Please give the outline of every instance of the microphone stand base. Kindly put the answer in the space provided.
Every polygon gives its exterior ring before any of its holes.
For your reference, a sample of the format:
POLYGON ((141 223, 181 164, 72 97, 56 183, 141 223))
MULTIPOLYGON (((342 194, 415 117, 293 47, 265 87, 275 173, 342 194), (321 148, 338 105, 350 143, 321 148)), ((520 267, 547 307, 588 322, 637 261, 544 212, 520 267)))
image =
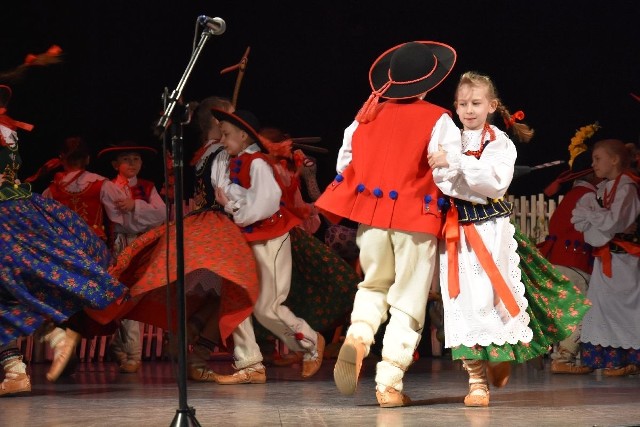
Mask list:
POLYGON ((191 407, 188 409, 179 409, 176 411, 176 415, 170 425, 172 427, 191 427, 189 426, 202 427, 195 417, 195 409, 191 407))

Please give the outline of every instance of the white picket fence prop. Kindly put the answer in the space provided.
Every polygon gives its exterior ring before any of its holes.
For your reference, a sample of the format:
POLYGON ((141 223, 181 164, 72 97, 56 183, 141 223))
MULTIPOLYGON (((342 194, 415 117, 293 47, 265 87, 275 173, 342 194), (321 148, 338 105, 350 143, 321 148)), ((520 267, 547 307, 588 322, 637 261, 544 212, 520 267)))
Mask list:
POLYGON ((511 217, 514 222, 520 229, 525 234, 535 243, 539 243, 543 242, 548 234, 549 219, 562 199, 562 195, 555 199, 546 197, 541 193, 536 195, 522 196, 516 196, 510 195, 507 197, 510 202, 514 203, 514 208, 511 217))

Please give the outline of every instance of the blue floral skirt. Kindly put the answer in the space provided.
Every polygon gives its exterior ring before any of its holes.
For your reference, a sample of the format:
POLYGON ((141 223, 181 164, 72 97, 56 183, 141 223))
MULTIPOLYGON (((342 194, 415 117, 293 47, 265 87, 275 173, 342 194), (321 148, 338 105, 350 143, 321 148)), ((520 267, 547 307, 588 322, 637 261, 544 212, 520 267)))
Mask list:
POLYGON ((102 309, 122 295, 127 288, 107 273, 110 257, 107 246, 76 213, 56 201, 32 193, 31 197, 0 202, 0 346, 22 336, 29 336, 46 320, 59 324, 84 308, 102 309))

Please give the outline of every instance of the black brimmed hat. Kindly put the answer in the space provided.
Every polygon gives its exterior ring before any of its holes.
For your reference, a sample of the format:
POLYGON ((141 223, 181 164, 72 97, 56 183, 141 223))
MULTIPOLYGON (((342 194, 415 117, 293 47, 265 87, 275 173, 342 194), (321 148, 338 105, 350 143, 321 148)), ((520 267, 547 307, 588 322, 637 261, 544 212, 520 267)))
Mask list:
POLYGON ((369 77, 372 90, 380 93, 380 97, 390 99, 401 99, 413 97, 432 90, 444 80, 453 68, 456 60, 456 51, 451 47, 442 43, 430 41, 415 41, 402 44, 389 49, 376 59, 370 70, 369 77))
POLYGON ((118 154, 125 152, 136 152, 142 155, 157 155, 158 151, 154 148, 147 146, 138 144, 133 141, 129 140, 124 140, 111 145, 98 153, 97 158, 104 158, 108 160, 114 160, 118 154))
POLYGON ((456 51, 451 47, 442 43, 430 41, 413 41, 396 46, 388 50, 378 57, 370 68, 369 77, 372 93, 359 111, 356 117, 357 121, 363 123, 371 121, 376 115, 380 98, 393 99, 404 99, 416 97, 433 89, 443 81, 451 71, 456 61, 456 51))
POLYGON ((247 110, 237 110, 233 113, 231 113, 213 108, 211 110, 213 116, 219 121, 226 121, 230 123, 249 134, 255 143, 259 146, 261 151, 267 152, 264 146, 261 142, 259 132, 261 128, 260 123, 256 116, 251 112, 247 110))

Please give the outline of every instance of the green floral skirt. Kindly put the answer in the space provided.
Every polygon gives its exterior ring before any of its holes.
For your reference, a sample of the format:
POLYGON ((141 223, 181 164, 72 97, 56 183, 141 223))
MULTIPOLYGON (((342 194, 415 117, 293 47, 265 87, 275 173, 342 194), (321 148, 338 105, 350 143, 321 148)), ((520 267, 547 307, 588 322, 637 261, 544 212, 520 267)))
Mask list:
POLYGON ((576 328, 591 305, 584 295, 541 254, 533 243, 515 226, 515 237, 518 245, 517 251, 520 257, 521 279, 525 287, 525 295, 528 301, 528 306, 526 310, 530 317, 529 326, 534 334, 531 342, 527 343, 481 346, 477 345, 473 347, 459 346, 451 349, 453 359, 477 359, 497 362, 510 361, 521 363, 549 352, 551 346, 569 336, 576 328))

